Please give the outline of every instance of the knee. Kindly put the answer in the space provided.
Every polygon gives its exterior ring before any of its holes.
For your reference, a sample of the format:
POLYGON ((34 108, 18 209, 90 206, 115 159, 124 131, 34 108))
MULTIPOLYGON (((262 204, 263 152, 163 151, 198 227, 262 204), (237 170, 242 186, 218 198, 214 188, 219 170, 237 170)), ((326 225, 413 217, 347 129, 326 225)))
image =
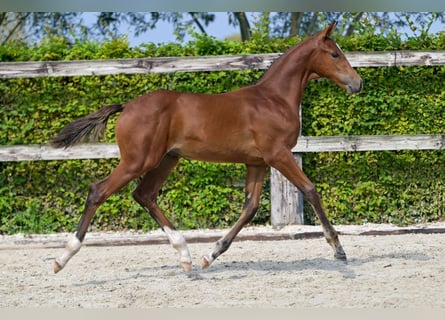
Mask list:
POLYGON ((244 204, 240 219, 244 224, 246 224, 252 220, 256 213, 259 208, 259 199, 251 199, 247 198, 244 204))
POLYGON ((316 202, 320 200, 320 196, 314 185, 311 185, 301 190, 305 198, 311 203, 312 203, 316 202))
POLYGON ((246 200, 243 207, 243 210, 247 216, 253 216, 257 211, 259 207, 259 200, 254 199, 246 197, 246 200))

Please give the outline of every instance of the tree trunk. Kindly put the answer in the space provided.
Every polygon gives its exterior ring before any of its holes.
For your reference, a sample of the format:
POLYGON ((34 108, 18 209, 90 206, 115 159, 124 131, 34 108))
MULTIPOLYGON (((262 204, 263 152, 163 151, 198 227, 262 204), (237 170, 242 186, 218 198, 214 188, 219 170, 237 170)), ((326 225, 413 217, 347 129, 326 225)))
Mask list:
POLYGON ((246 16, 245 12, 234 12, 235 18, 238 20, 240 28, 241 38, 241 39, 243 42, 251 39, 251 32, 249 23, 246 16))
POLYGON ((302 12, 291 12, 291 27, 289 36, 291 37, 295 37, 299 35, 301 22, 304 15, 304 13, 302 12))
POLYGON ((309 23, 307 30, 307 35, 312 35, 314 32, 314 28, 315 30, 316 23, 318 19, 318 13, 316 12, 314 12, 312 17, 309 23))
POLYGON ((352 34, 355 28, 356 23, 360 20, 364 13, 365 12, 360 12, 358 13, 357 13, 349 24, 348 28, 345 33, 345 36, 348 36, 352 34))

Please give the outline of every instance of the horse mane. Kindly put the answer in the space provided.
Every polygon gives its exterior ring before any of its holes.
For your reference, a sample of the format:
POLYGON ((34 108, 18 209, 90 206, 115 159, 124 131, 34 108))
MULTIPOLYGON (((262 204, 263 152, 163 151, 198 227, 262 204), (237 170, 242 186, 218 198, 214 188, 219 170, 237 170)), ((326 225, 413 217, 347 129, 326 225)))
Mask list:
POLYGON ((272 74, 274 69, 279 67, 279 63, 280 65, 288 56, 292 55, 294 51, 299 50, 301 49, 299 48, 307 44, 311 39, 315 37, 315 35, 313 35, 305 39, 300 42, 293 45, 286 50, 275 60, 272 63, 269 67, 263 74, 257 83, 260 83, 270 72, 268 71, 272 71, 272 74))

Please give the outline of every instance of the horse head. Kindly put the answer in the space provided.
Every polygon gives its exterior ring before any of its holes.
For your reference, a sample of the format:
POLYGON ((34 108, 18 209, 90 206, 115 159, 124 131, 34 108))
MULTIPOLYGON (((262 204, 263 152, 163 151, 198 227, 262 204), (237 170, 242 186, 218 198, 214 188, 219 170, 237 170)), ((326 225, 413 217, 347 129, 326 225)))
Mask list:
POLYGON ((330 37, 338 22, 335 21, 324 30, 315 35, 315 40, 314 42, 316 46, 311 57, 311 74, 310 79, 321 77, 327 78, 335 83, 340 87, 344 89, 351 94, 360 92, 363 88, 363 82, 361 78, 352 67, 341 49, 331 37, 330 37))

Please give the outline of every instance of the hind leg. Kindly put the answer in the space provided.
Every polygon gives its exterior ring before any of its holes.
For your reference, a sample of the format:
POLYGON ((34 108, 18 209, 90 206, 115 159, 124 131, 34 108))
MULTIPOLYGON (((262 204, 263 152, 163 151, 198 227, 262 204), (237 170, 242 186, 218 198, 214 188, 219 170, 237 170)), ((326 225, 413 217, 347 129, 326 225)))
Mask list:
POLYGON ((91 185, 82 216, 77 228, 77 230, 68 242, 62 255, 54 261, 54 272, 56 273, 60 271, 67 263, 80 249, 82 241, 83 241, 89 225, 94 214, 100 205, 111 195, 119 190, 127 184, 127 183, 141 174, 141 169, 134 167, 128 166, 121 161, 117 168, 106 178, 91 185))
POLYGON ((162 185, 178 162, 178 158, 174 156, 166 155, 158 167, 148 172, 147 173, 137 187, 133 194, 134 199, 151 215, 167 235, 171 244, 179 253, 181 265, 185 271, 191 271, 192 261, 185 239, 181 233, 177 231, 171 223, 166 217, 164 213, 157 204, 157 200, 158 193, 162 185))
POLYGON ((245 190, 246 196, 244 205, 240 217, 236 223, 224 237, 217 241, 214 249, 210 254, 203 256, 201 262, 202 268, 207 268, 214 260, 228 249, 236 236, 240 231, 254 216, 258 208, 263 184, 267 166, 248 166, 247 169, 246 185, 245 190))

